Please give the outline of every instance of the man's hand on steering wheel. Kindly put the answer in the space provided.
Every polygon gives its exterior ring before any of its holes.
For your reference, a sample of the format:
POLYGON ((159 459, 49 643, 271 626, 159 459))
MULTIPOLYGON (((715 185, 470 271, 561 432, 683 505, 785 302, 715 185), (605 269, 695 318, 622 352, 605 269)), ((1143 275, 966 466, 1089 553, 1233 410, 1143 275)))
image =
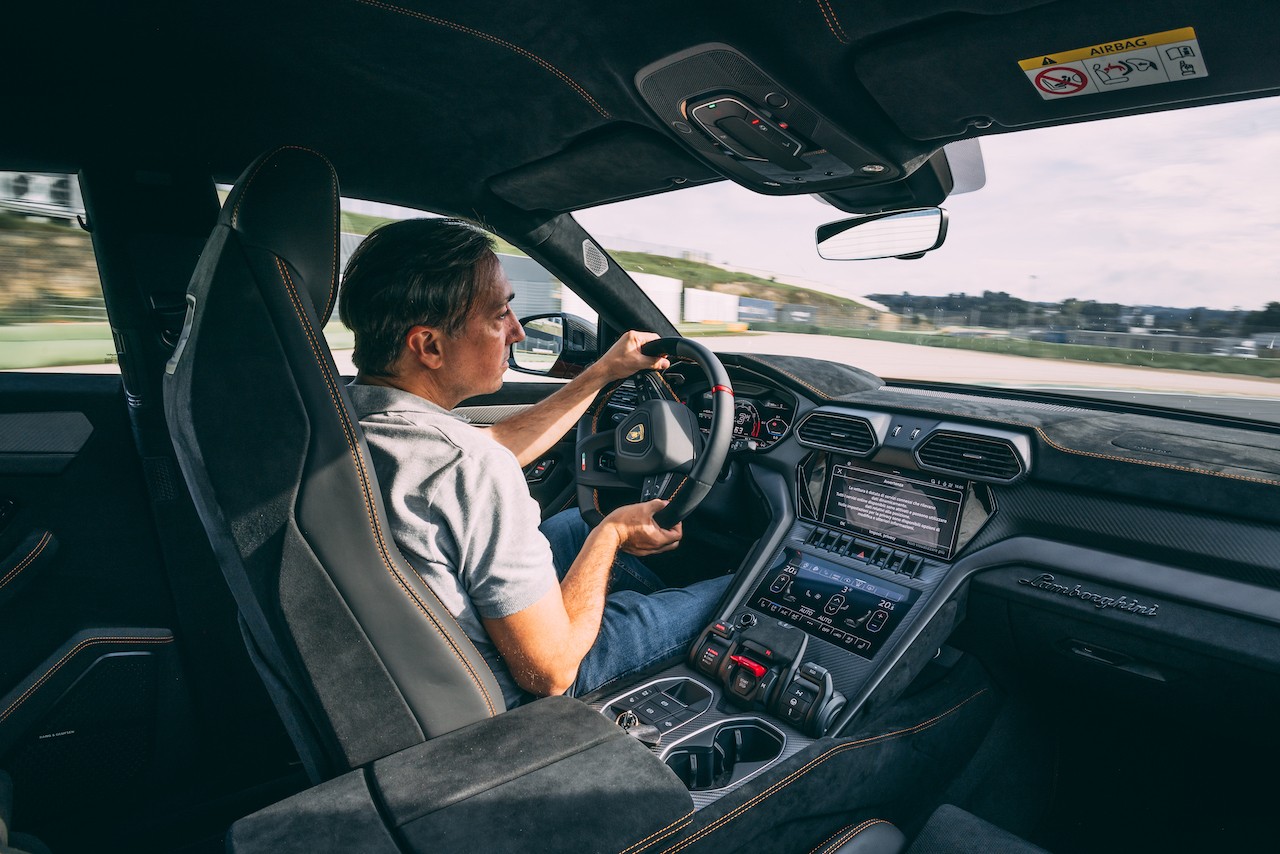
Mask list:
POLYGON ((663 528, 654 521, 654 514, 666 507, 669 502, 661 498, 644 502, 625 505, 614 510, 604 518, 602 525, 614 525, 618 533, 620 550, 641 557, 671 551, 678 546, 682 536, 682 525, 678 523, 671 529, 663 528))
POLYGON ((660 338, 655 333, 632 330, 622 335, 596 363, 604 374, 606 383, 625 379, 642 370, 653 370, 662 371, 670 367, 670 362, 665 355, 649 356, 640 351, 644 344, 660 338))
POLYGON ((583 517, 592 526, 600 523, 604 517, 599 490, 638 490, 641 503, 664 498, 669 503, 655 514, 656 525, 673 530, 709 493, 724 464, 730 443, 734 410, 732 384, 720 360, 703 345, 685 338, 658 338, 647 333, 630 332, 596 364, 609 361, 607 368, 618 379, 668 366, 667 355, 692 361, 702 369, 709 383, 712 412, 708 432, 704 438, 696 414, 680 400, 662 378, 637 378, 641 385, 634 406, 601 422, 601 416, 616 388, 607 391, 579 421, 575 459, 578 498, 583 517))

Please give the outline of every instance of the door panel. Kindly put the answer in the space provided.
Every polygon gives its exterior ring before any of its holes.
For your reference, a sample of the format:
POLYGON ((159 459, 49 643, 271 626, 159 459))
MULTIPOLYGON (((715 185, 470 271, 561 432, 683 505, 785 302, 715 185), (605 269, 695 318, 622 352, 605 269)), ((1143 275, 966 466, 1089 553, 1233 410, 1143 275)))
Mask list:
POLYGON ((105 838, 131 838, 139 849, 162 846, 158 839, 186 840, 204 833, 217 833, 243 809, 236 806, 221 814, 207 807, 218 799, 285 774, 292 753, 243 652, 229 595, 216 571, 191 559, 181 569, 188 577, 204 573, 204 623, 188 633, 174 608, 175 596, 198 579, 169 579, 158 537, 153 507, 136 447, 119 375, 0 373, 0 767, 12 773, 18 829, 36 834, 57 851, 93 850, 105 838))

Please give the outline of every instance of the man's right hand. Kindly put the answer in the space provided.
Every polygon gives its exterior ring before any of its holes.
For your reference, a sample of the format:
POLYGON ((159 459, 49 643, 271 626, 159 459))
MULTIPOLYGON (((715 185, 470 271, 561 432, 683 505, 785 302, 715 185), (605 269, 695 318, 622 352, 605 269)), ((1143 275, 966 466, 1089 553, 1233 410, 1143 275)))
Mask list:
POLYGON ((619 538, 619 549, 640 557, 673 550, 678 546, 682 536, 682 525, 678 524, 672 529, 661 528, 654 520, 654 514, 669 504, 667 500, 655 499, 650 501, 623 506, 608 514, 601 524, 613 527, 619 538))

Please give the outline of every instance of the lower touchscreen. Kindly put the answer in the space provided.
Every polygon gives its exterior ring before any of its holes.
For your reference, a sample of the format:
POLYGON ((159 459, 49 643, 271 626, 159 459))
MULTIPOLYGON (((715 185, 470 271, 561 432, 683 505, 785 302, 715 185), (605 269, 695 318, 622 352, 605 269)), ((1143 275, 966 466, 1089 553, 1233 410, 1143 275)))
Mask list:
POLYGON ((758 611, 796 625, 811 635, 869 660, 873 658, 905 616, 918 595, 917 591, 832 563, 799 550, 785 549, 785 562, 768 572, 747 603, 758 611))

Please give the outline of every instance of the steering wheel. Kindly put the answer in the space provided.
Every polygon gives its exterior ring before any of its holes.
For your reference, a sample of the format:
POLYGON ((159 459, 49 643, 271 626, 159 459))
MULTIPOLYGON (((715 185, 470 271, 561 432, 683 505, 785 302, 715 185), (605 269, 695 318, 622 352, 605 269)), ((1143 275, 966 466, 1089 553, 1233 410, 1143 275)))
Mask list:
POLYGON ((594 528, 604 517, 599 502, 599 489, 638 489, 640 502, 663 497, 671 502, 653 517, 662 528, 672 528, 692 513, 709 492, 721 470, 731 442, 734 408, 732 384, 720 360, 703 345, 685 338, 660 338, 641 346, 643 354, 692 361, 700 367, 711 384, 712 414, 709 437, 704 439, 693 411, 679 401, 663 377, 655 371, 642 371, 634 376, 640 387, 636 408, 616 425, 602 415, 622 383, 606 391, 578 422, 575 461, 578 500, 583 519, 594 528))

